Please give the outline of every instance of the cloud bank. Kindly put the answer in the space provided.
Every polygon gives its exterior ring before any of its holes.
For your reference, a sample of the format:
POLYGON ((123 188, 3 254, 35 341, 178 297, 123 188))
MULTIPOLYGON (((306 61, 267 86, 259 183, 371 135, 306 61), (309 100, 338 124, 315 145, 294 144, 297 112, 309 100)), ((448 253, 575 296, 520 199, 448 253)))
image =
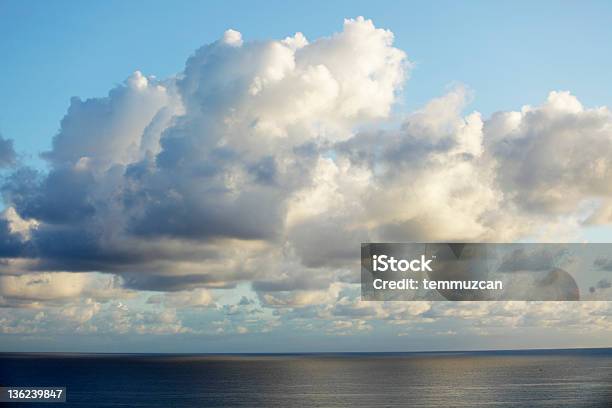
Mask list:
MULTIPOLYGON (((246 42, 238 31, 227 30, 222 38, 197 50, 187 61, 183 72, 162 80, 136 71, 104 97, 84 100, 74 97, 49 150, 43 154, 49 165, 48 172, 17 165, 11 141, 0 139, 0 167, 10 167, 2 187, 5 209, 0 220, 0 295, 5 306, 16 307, 68 299, 91 299, 81 306, 91 318, 100 310, 96 305, 140 290, 170 292, 150 297, 147 303, 173 310, 184 306, 214 307, 213 290, 249 284, 263 307, 276 309, 320 307, 309 312, 319 316, 357 316, 405 321, 407 316, 426 314, 432 307, 403 305, 394 313, 378 305, 365 305, 343 294, 356 281, 360 241, 508 241, 540 235, 543 230, 570 231, 583 225, 612 223, 612 114, 607 107, 586 108, 568 91, 552 91, 540 105, 523 107, 517 111, 496 113, 485 119, 479 112, 465 113, 473 92, 459 85, 406 116, 400 126, 393 126, 394 111, 412 65, 406 53, 393 45, 393 32, 375 27, 370 19, 345 20, 342 32, 309 42, 301 32, 281 40, 246 42)), ((140 317, 139 330, 170 322, 172 333, 185 330, 175 314, 140 317)), ((356 320, 354 329, 368 330, 368 322, 356 320)), ((118 323, 123 320, 121 307, 111 312, 118 323)), ((348 329, 347 323, 338 322, 337 331, 348 329)))

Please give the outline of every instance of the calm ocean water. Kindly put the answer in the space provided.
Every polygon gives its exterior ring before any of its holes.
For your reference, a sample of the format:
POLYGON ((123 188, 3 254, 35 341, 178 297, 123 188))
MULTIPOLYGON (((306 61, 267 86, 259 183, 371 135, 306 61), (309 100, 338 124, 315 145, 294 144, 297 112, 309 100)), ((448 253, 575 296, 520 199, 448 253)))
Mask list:
MULTIPOLYGON (((612 349, 596 350, 564 350, 512 352, 340 354, 272 355, 96 355, 74 354, 0 354, 0 384, 14 386, 66 386, 68 402, 63 404, 44 404, 43 407, 279 407, 463 407, 486 406, 521 407, 612 407, 612 349)), ((40 404, 12 404, 16 406, 32 407, 40 404)))

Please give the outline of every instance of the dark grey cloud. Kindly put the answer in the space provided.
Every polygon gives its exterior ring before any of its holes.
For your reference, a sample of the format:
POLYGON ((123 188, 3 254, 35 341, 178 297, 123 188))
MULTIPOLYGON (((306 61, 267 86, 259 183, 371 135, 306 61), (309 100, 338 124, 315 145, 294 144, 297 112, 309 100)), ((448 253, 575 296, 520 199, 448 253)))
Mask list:
POLYGON ((0 258, 13 258, 27 256, 31 251, 30 244, 26 241, 18 234, 13 233, 10 228, 9 223, 6 219, 0 219, 0 258))
POLYGON ((297 224, 288 231, 288 235, 295 248, 297 254, 305 266, 313 268, 324 267, 336 267, 350 265, 358 260, 360 248, 357 243, 369 241, 369 232, 363 228, 347 228, 346 226, 351 221, 328 215, 301 224, 297 224))
POLYGON ((506 255, 502 260, 498 272, 544 271, 548 271, 562 264, 568 252, 566 249, 557 249, 553 250, 547 249, 537 249, 531 250, 520 248, 506 255))
MULTIPOLYGON (((125 287, 138 290, 159 291, 179 291, 192 289, 218 283, 218 280, 210 276, 197 274, 183 275, 156 275, 149 273, 123 273, 125 287)), ((234 288, 235 284, 226 284, 218 287, 225 288, 234 288)))
POLYGON ((612 282, 609 281, 611 280, 606 279, 602 279, 598 281, 596 287, 599 289, 607 289, 612 287, 612 282))
POLYGON ((51 224, 76 223, 94 215, 96 210, 92 199, 90 189, 95 183, 92 173, 85 171, 80 171, 68 168, 57 168, 45 175, 35 170, 24 167, 12 174, 2 188, 4 200, 12 205, 22 218, 35 219, 51 224))
POLYGON ((238 305, 242 306, 246 306, 250 305, 255 304, 255 300, 253 299, 247 298, 246 296, 242 296, 238 304, 238 305))
POLYGON ((607 271, 612 271, 612 258, 599 258, 595 260, 594 265, 596 268, 607 271))
POLYGON ((328 288, 330 282, 329 278, 319 273, 313 272, 303 271, 303 273, 295 273, 295 271, 290 271, 291 275, 280 278, 261 281, 255 281, 251 284, 254 290, 260 292, 273 292, 299 290, 319 290, 328 288))
POLYGON ((14 150, 13 143, 13 139, 5 139, 0 133, 0 168, 10 167, 16 164, 16 154, 14 150))

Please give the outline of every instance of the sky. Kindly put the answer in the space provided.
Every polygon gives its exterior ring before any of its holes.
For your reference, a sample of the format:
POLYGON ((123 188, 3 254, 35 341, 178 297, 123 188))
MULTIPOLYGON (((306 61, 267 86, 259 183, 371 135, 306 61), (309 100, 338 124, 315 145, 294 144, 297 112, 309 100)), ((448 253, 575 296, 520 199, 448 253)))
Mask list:
POLYGON ((610 346, 612 306, 607 302, 559 303, 489 302, 363 302, 359 295, 359 243, 370 241, 610 241, 612 214, 612 95, 612 55, 607 51, 612 34, 610 2, 309 2, 107 2, 103 3, 0 1, 0 158, 3 210, 0 221, 0 350, 150 352, 392 351, 610 346))

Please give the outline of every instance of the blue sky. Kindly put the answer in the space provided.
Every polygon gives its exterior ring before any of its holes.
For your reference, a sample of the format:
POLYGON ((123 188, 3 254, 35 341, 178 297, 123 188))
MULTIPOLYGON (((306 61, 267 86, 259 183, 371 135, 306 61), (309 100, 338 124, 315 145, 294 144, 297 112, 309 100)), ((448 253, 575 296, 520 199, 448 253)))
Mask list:
POLYGON ((0 151, 13 139, 18 161, 0 160, 3 199, 0 225, 0 350, 109 351, 400 351, 442 349, 608 346, 612 327, 610 302, 544 303, 362 302, 359 295, 358 254, 360 241, 610 241, 612 202, 612 106, 611 2, 550 1, 328 2, 12 1, 0 1, 0 151))
POLYGON ((316 2, 247 2, 160 1, 52 2, 3 0, 0 4, 0 53, 2 57, 0 131, 4 136, 15 139, 17 150, 34 158, 42 149, 48 149, 72 96, 87 97, 101 96, 135 70, 163 78, 181 71, 188 56, 201 45, 215 40, 228 28, 239 30, 248 41, 282 38, 301 30, 309 39, 324 36, 340 29, 343 19, 362 15, 393 31, 399 48, 405 50, 416 66, 408 83, 405 104, 407 109, 414 108, 443 93, 450 83, 462 82, 476 91, 472 108, 488 114, 496 110, 516 110, 525 103, 538 104, 551 89, 572 90, 586 106, 611 104, 612 54, 605 51, 612 37, 612 27, 609 23, 612 4, 606 1, 539 1, 491 2, 487 1, 391 2, 352 1, 316 2))

